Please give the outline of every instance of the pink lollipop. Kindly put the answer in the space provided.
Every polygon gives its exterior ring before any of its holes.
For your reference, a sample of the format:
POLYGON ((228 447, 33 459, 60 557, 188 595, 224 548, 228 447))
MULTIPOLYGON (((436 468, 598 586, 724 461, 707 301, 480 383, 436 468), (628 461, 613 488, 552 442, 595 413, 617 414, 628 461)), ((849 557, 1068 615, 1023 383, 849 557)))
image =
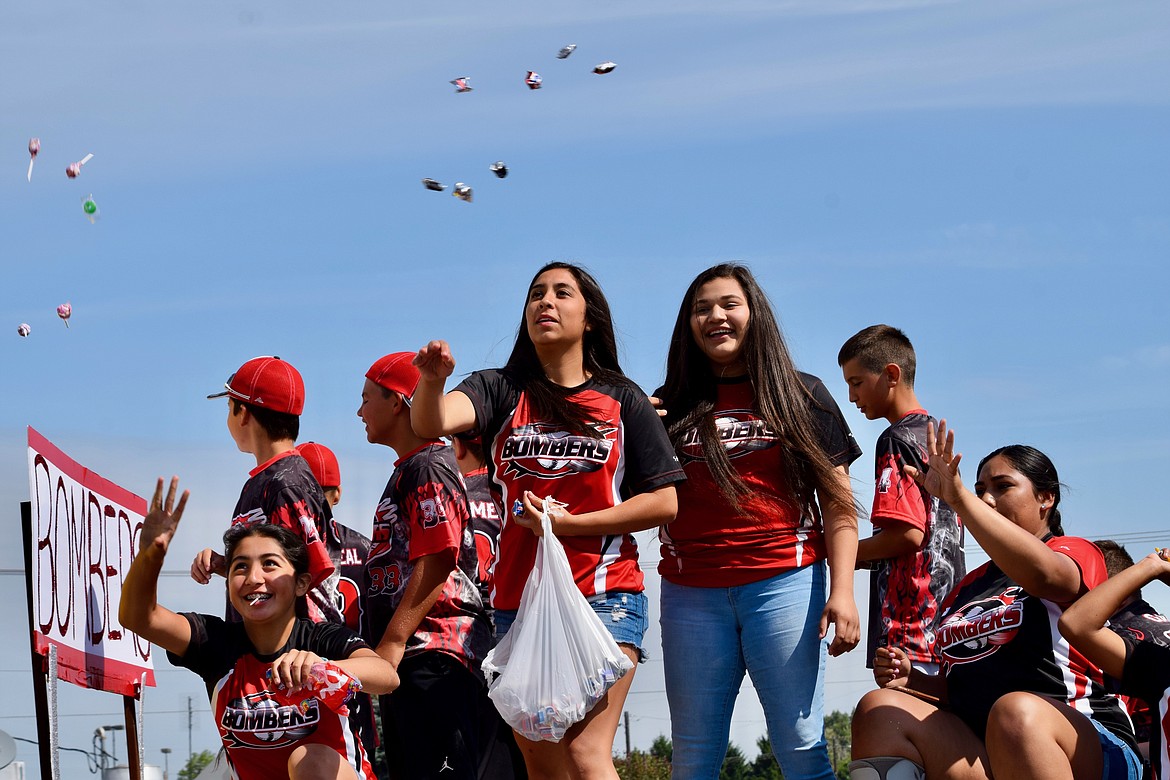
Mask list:
POLYGON ((30 155, 30 162, 27 175, 27 180, 31 183, 31 176, 37 155, 40 149, 40 143, 39 138, 33 138, 29 140, 28 148, 30 155))
POLYGON ((67 167, 66 172, 67 177, 72 178, 77 178, 81 171, 81 167, 92 159, 94 155, 91 152, 79 161, 71 164, 67 167))
POLYGON ((71 304, 67 302, 62 304, 57 307, 57 314, 64 322, 67 328, 69 327, 69 318, 71 317, 72 309, 71 304))

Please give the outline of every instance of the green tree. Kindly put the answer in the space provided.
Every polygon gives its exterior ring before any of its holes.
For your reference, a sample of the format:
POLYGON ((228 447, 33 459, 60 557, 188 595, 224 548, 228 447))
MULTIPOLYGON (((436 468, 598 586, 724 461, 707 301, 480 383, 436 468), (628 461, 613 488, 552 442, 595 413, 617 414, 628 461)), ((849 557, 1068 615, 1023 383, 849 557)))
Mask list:
POLYGON ((672 761, 673 752, 672 743, 668 738, 663 735, 659 735, 654 741, 650 750, 651 755, 662 759, 669 763, 672 761))
POLYGON ((618 775, 621 780, 670 780, 671 774, 671 766, 668 760, 651 752, 649 753, 635 749, 627 757, 615 759, 614 764, 618 775))
POLYGON ((750 768, 742 751, 736 744, 730 743, 728 747, 718 780, 751 780, 750 768))
POLYGON ((759 754, 750 766, 750 777, 754 780, 783 780, 783 775, 773 753, 769 738, 765 735, 758 738, 756 743, 759 754))
POLYGON ((187 763, 178 773, 178 780, 193 780, 209 765, 215 760, 215 754, 207 750, 191 755, 187 763))
POLYGON ((848 780, 849 775, 848 770, 851 754, 851 714, 835 710, 825 718, 825 733, 830 761, 836 775, 843 780, 848 780))

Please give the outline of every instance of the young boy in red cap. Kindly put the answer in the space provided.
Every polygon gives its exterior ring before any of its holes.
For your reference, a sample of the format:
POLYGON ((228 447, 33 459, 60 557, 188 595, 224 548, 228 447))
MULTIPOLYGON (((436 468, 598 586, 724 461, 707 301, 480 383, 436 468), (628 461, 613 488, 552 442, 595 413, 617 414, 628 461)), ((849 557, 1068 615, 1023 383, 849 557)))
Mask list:
POLYGON ((469 519, 466 490, 451 448, 440 440, 417 437, 411 426, 409 408, 420 374, 412 364, 414 353, 402 352, 380 357, 366 373, 358 415, 365 424, 368 442, 391 447, 399 458, 375 512, 371 552, 367 564, 370 644, 396 667, 402 684, 393 694, 382 697, 382 729, 392 776, 407 778, 437 777, 473 780, 481 776, 479 762, 488 745, 480 726, 486 693, 479 666, 490 644, 491 630, 476 583, 477 556, 469 519))
MULTIPOLYGON (((303 537, 308 547, 312 584, 307 601, 307 617, 315 621, 343 622, 336 595, 337 573, 319 531, 332 519, 331 510, 308 464, 294 448, 305 398, 303 378, 293 366, 277 357, 263 356, 246 361, 225 383, 225 391, 209 395, 208 398, 228 397, 227 428, 239 450, 254 456, 256 465, 242 489, 231 523, 270 523, 289 528, 303 537)), ((192 565, 191 575, 198 583, 207 584, 213 574, 226 575, 224 557, 211 547, 199 552, 192 565)), ((238 619, 228 605, 228 619, 238 619)))

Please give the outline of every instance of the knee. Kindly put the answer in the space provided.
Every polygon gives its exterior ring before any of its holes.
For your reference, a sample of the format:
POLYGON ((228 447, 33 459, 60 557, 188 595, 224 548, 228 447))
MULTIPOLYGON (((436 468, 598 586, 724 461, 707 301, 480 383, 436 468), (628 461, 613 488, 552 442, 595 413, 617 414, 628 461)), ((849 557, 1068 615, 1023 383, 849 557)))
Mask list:
POLYGON ((864 695, 855 709, 851 723, 852 743, 852 756, 856 758, 889 755, 894 744, 898 744, 907 739, 917 721, 903 706, 907 700, 907 695, 896 691, 878 689, 864 695))
POLYGON ((569 762, 572 768, 572 777, 581 780, 590 780, 594 778, 609 778, 613 776, 614 768, 612 753, 612 744, 608 747, 585 739, 577 738, 569 742, 568 749, 569 762))
POLYGON ((356 773, 349 769, 348 764, 343 764, 340 754, 325 745, 316 744, 298 746, 290 755, 287 768, 290 780, 305 780, 309 778, 354 778, 356 773))
POLYGON ((1024 692, 1012 692, 1000 697, 992 707, 987 720, 986 742, 990 751, 1000 746, 1015 751, 1024 750, 1038 739, 1047 735, 1047 726, 1052 709, 1050 703, 1033 694, 1024 692))

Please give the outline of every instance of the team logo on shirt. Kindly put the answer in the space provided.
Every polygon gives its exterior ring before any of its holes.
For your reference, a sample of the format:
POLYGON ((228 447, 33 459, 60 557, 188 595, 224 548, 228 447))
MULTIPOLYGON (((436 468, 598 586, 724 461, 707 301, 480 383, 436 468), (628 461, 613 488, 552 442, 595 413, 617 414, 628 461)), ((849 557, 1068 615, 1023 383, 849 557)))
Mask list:
POLYGON ((946 664, 961 664, 984 658, 1012 640, 1023 624, 1024 604, 1020 600, 1024 591, 1018 587, 1010 587, 1000 595, 970 603, 949 616, 937 632, 936 647, 946 664))
MULTIPOLYGON (((766 422, 758 418, 750 409, 720 410, 715 418, 716 431, 728 457, 732 459, 775 446, 779 441, 777 434, 766 422)), ((704 460, 701 441, 698 429, 692 429, 685 434, 678 446, 681 462, 685 465, 692 462, 704 460)))
POLYGON ((320 719, 319 702, 311 697, 298 705, 280 705, 267 690, 230 701, 225 708, 221 720, 226 746, 270 749, 283 747, 293 744, 315 731, 320 719))
POLYGON ((504 442, 500 459, 506 463, 503 474, 547 478, 553 478, 569 474, 595 472, 602 468, 607 461, 615 443, 609 436, 618 430, 607 422, 594 424, 594 429, 604 438, 595 438, 571 434, 546 424, 538 423, 517 427, 504 442))

